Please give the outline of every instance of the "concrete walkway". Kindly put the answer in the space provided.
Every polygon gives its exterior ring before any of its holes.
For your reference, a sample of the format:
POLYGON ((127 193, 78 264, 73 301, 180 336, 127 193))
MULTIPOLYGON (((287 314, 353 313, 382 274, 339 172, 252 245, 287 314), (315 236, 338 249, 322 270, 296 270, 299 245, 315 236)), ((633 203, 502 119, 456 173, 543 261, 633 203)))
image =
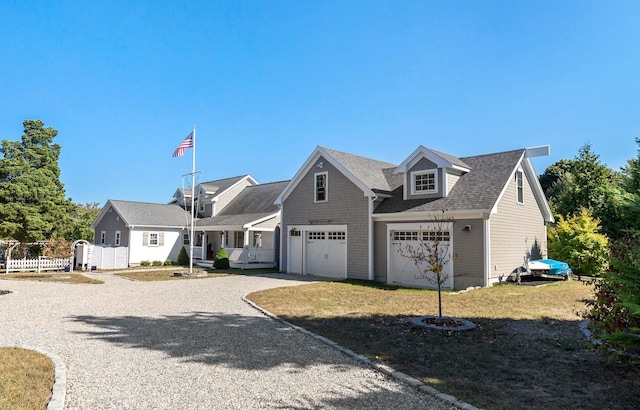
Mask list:
POLYGON ((260 276, 235 276, 207 279, 155 282, 136 282, 108 274, 89 275, 104 281, 104 285, 79 285, 8 280, 0 280, 0 290, 11 290, 11 294, 0 296, 0 345, 33 347, 52 353, 66 365, 66 409, 259 409, 263 408, 448 409, 452 406, 393 379, 310 337, 266 316, 242 301, 242 296, 253 291, 276 287, 298 285, 304 282, 286 275, 260 276))

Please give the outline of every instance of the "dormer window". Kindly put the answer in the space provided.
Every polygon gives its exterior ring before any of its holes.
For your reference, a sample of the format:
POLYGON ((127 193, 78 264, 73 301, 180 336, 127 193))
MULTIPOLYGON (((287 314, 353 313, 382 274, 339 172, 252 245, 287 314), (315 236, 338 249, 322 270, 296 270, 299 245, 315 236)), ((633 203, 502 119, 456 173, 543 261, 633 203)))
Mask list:
POLYGON ((315 173, 315 193, 314 202, 327 202, 327 171, 322 173, 315 173))
POLYGON ((438 189, 437 176, 437 170, 427 170, 423 171, 416 171, 411 173, 412 190, 412 195, 429 194, 437 193, 438 189))

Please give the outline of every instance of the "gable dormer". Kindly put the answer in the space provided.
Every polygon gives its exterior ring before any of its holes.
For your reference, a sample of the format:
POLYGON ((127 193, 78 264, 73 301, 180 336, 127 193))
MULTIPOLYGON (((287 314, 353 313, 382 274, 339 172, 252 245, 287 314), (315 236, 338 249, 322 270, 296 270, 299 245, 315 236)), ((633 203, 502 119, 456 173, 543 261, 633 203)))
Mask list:
POLYGON ((439 198, 446 197, 460 177, 465 173, 470 172, 470 167, 458 158, 421 146, 420 146, 404 161, 397 167, 394 173, 403 175, 403 197, 405 200, 410 199, 439 198))

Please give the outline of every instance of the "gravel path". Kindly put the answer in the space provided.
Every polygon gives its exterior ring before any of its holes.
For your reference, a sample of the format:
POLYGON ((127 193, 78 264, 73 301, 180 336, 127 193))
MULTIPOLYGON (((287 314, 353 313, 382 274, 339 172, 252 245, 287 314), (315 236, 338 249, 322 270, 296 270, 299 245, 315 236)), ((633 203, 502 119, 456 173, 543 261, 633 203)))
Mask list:
POLYGON ((136 282, 108 274, 92 275, 106 283, 102 285, 77 285, 8 280, 0 280, 0 289, 13 291, 0 297, 0 345, 35 347, 53 353, 65 363, 67 374, 66 409, 306 409, 313 408, 386 409, 448 409, 452 406, 393 379, 312 338, 262 314, 241 300, 242 295, 258 290, 303 283, 285 275, 266 277, 235 276, 211 279, 155 282, 136 282))

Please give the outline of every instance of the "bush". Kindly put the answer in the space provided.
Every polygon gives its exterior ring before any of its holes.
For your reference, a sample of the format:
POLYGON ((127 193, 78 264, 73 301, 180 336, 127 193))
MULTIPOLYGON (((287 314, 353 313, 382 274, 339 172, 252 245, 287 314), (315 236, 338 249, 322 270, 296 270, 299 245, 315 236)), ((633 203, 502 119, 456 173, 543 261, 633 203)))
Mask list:
POLYGON ((217 269, 229 269, 230 266, 229 261, 228 255, 225 249, 221 248, 219 252, 216 255, 214 259, 213 267, 217 269))
POLYGON ((190 261, 189 256, 185 248, 183 247, 180 251, 177 260, 178 265, 180 265, 184 266, 185 265, 189 265, 190 261))
POLYGON ((150 264, 150 262, 146 260, 142 261, 140 263, 141 266, 149 266, 150 264))
POLYGON ((604 274, 600 280, 594 280, 595 290, 594 299, 585 301, 588 311, 584 314, 585 318, 590 320, 590 328, 595 338, 606 342, 598 348, 605 354, 616 354, 621 351, 630 353, 638 359, 640 352, 640 270, 614 260, 613 270, 604 274))
POLYGON ((159 260, 154 260, 152 263, 153 266, 162 266, 163 264, 163 262, 159 260))
POLYGON ((165 266, 169 266, 173 265, 173 261, 169 259, 167 259, 164 263, 165 266))
POLYGON ((561 215, 556 227, 549 228, 548 237, 548 249, 550 258, 567 262, 577 276, 599 276, 608 269, 609 250, 607 237, 600 233, 599 219, 593 218, 591 211, 583 210, 580 213, 565 220, 561 215))

